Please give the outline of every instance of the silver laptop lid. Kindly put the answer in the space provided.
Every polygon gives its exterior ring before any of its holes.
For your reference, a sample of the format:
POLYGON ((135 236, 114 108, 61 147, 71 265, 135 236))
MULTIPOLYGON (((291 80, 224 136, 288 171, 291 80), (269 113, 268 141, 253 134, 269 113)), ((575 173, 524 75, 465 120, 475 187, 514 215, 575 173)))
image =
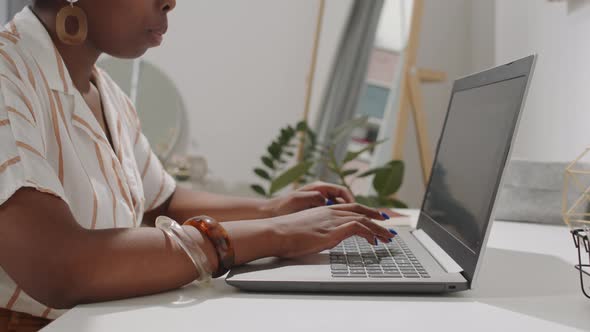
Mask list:
POLYGON ((476 276, 477 267, 484 250, 493 217, 493 210, 502 181, 503 175, 511 150, 535 60, 535 55, 528 57, 479 73, 455 81, 443 129, 439 141, 429 183, 427 187, 417 227, 424 231, 462 267, 464 276, 471 284, 476 276))

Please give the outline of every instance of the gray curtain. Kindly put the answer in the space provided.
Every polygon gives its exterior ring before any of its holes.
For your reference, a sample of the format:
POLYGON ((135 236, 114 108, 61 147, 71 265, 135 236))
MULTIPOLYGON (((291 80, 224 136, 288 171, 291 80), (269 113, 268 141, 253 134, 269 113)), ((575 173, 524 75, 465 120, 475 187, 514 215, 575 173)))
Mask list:
MULTIPOLYGON (((325 142, 330 132, 344 122, 354 117, 357 111, 360 96, 365 84, 369 60, 372 51, 381 12, 384 4, 384 0, 355 0, 333 66, 329 83, 324 94, 321 108, 318 114, 316 131, 320 142, 325 142)), ((344 157, 348 143, 348 139, 342 142, 336 149, 336 154, 339 159, 344 157)), ((326 165, 320 166, 317 171, 321 178, 328 181, 334 180, 327 176, 326 165)))

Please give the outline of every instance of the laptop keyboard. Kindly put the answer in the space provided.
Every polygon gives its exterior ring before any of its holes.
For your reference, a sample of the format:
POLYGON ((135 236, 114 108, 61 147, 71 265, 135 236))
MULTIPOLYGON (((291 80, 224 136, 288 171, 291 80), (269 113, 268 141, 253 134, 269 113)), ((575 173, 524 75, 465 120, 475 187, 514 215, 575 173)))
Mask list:
POLYGON ((414 255, 409 248, 399 236, 393 239, 391 243, 380 243, 376 247, 370 244, 363 238, 354 236, 345 240, 335 247, 330 250, 330 259, 332 276, 336 278, 430 278, 430 276, 414 255))

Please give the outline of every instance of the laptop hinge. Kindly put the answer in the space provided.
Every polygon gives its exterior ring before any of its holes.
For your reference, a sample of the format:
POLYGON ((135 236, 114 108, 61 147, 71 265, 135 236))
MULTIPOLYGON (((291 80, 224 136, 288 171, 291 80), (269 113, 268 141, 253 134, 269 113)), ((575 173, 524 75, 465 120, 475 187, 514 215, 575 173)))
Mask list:
POLYGON ((444 249, 439 246, 427 233, 420 229, 418 229, 411 232, 414 236, 423 246, 435 259, 447 273, 459 273, 463 271, 460 265, 455 262, 444 250, 444 249))

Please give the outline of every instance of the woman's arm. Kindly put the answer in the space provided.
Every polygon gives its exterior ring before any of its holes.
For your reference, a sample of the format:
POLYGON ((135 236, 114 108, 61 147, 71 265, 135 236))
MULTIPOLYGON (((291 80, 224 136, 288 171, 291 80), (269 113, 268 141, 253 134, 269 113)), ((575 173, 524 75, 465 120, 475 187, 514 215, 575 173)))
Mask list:
POLYGON ((324 206, 328 198, 337 203, 354 203, 354 196, 345 188, 338 185, 321 182, 316 182, 302 187, 285 195, 269 199, 264 199, 237 197, 213 194, 204 192, 197 192, 178 187, 172 196, 158 208, 145 214, 144 224, 153 226, 156 217, 160 215, 166 215, 178 221, 185 220, 196 215, 207 215, 223 222, 230 221, 269 218, 293 213, 315 207, 324 206))
MULTIPOLYGON (((78 304, 119 299, 156 293, 177 288, 190 282, 197 277, 196 269, 186 254, 159 229, 151 228, 88 230, 79 226, 65 203, 57 197, 28 188, 21 188, 6 202, 0 206, 0 265, 25 292, 40 302, 54 308, 68 308, 78 304)), ((223 223, 235 249, 236 265, 267 256, 290 257, 302 255, 330 248, 349 236, 358 235, 373 243, 377 236, 382 241, 386 241, 393 236, 384 228, 374 223, 369 219, 380 217, 376 211, 354 204, 343 204, 335 206, 308 210, 282 217, 244 222, 239 221, 223 223)), ((190 237, 205 251, 213 271, 217 268, 217 258, 213 245, 192 227, 187 227, 190 237)))
MULTIPOLYGON (((87 230, 78 225, 66 204, 60 198, 25 187, 16 193, 0 208, 0 265, 25 292, 41 302, 55 308, 68 308, 77 304, 118 299, 155 293, 180 287, 196 279, 197 275, 196 269, 186 254, 160 230, 152 228, 87 230)), ((234 240, 237 253, 243 253, 235 258, 239 263, 263 253, 272 256, 274 242, 260 243, 254 255, 241 249, 241 243, 248 238, 262 236, 272 239, 273 233, 263 222, 247 230, 226 228, 234 240)), ((194 227, 186 227, 187 231, 208 256, 214 271, 217 267, 217 258, 213 247, 194 227)))
POLYGON ((273 216, 269 208, 269 200, 265 199, 239 197, 235 197, 204 192, 198 192, 183 188, 177 187, 174 193, 168 201, 154 211, 147 212, 144 218, 144 224, 153 226, 156 217, 160 215, 166 215, 180 222, 192 217, 199 215, 207 215, 223 222, 229 221, 257 219, 269 218, 273 216))

